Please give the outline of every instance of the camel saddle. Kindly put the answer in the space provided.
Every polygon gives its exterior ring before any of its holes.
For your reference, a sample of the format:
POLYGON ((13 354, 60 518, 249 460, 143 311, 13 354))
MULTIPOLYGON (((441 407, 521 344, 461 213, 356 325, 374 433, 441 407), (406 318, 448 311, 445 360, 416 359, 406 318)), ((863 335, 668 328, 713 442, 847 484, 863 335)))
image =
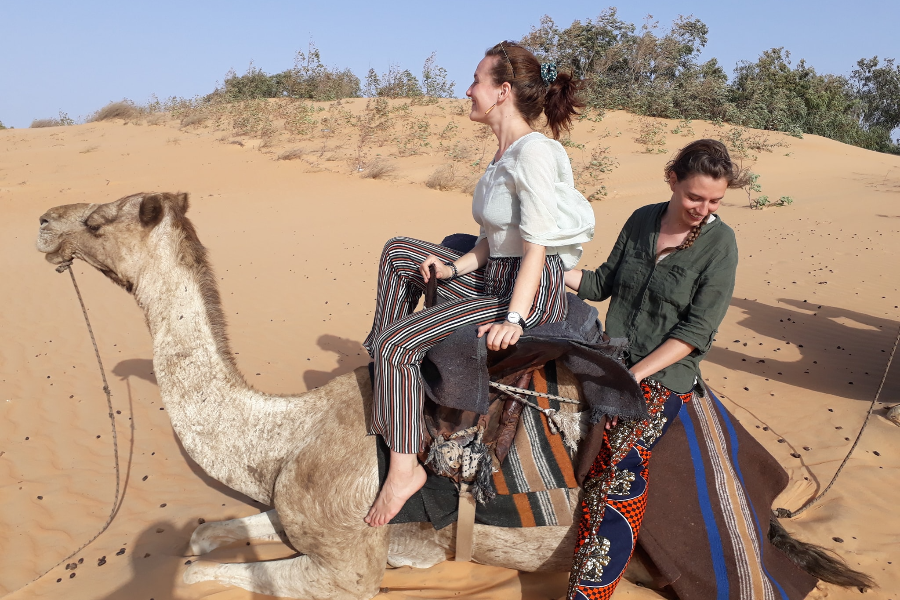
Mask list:
MULTIPOLYGON (((568 449, 576 481, 582 483, 601 447, 606 414, 642 419, 645 415, 643 397, 637 384, 623 363, 624 340, 613 341, 602 331, 595 310, 570 294, 569 302, 578 304, 572 320, 537 336, 538 327, 521 338, 519 343, 503 351, 487 352, 484 339, 478 339, 471 326, 458 330, 429 352, 421 368, 426 395, 423 409, 428 447, 418 457, 430 472, 450 479, 458 486, 469 490, 479 503, 489 502, 495 495, 492 473, 498 470, 510 451, 524 410, 539 410, 544 413, 551 434, 561 434, 568 449), (559 411, 537 407, 536 398, 526 394, 534 372, 553 360, 572 363, 581 388, 593 392, 594 403, 569 399, 582 405, 579 411, 559 411), (499 389, 490 382, 516 387, 520 392, 499 389), (587 335, 585 323, 592 329, 587 335), (574 330, 580 335, 569 335, 574 330)), ((425 289, 425 309, 441 304, 434 266, 425 289)), ((464 253, 475 237, 458 234, 445 238, 442 244, 464 253)))

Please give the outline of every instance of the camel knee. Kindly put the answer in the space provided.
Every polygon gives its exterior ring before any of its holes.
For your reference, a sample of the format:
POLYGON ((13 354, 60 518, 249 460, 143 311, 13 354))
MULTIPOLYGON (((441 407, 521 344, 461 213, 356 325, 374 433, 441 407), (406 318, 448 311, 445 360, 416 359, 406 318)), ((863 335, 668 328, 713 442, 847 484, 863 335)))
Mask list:
POLYGON ((196 556, 208 553, 219 547, 240 541, 251 539, 255 540, 274 541, 283 538, 283 528, 275 511, 271 510, 267 512, 227 521, 203 523, 193 532, 189 545, 188 555, 196 556))

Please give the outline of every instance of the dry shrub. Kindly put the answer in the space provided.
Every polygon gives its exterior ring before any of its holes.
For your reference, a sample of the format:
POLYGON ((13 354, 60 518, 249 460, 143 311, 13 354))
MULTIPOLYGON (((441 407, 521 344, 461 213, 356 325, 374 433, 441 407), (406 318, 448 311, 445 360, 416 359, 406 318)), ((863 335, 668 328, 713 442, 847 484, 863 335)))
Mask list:
POLYGON ((462 100, 464 101, 452 102, 450 110, 451 114, 458 116, 468 116, 471 111, 471 102, 466 100, 462 100))
POLYGON ((95 122, 116 119, 132 120, 138 118, 142 115, 142 110, 129 101, 122 101, 118 102, 113 102, 101 108, 88 118, 88 122, 95 122))
POLYGON ((180 127, 189 127, 189 126, 202 124, 204 122, 208 119, 208 115, 198 112, 189 114, 183 118, 180 123, 180 127))
POLYGON ((480 179, 480 175, 476 174, 463 178, 463 179, 459 186, 459 190, 463 193, 467 195, 473 195, 476 187, 480 179))
POLYGON ((29 127, 33 128, 54 127, 59 126, 70 126, 75 124, 75 121, 68 116, 65 112, 59 110, 59 114, 58 118, 40 119, 35 119, 29 127))
POLYGON ((709 136, 724 142, 732 157, 740 159, 746 158, 752 161, 758 160, 757 152, 773 152, 774 148, 790 146, 785 140, 772 140, 768 132, 738 126, 734 126, 721 134, 714 133, 709 136))
POLYGON ((257 147, 257 150, 262 151, 270 148, 275 145, 276 139, 275 135, 263 135, 257 147))
POLYGON ((436 189, 442 191, 447 191, 456 188, 458 184, 457 178, 453 164, 445 164, 440 166, 431 174, 426 182, 426 186, 432 189, 436 189))
POLYGON ((281 153, 277 158, 279 160, 295 160, 302 159, 304 154, 303 150, 300 148, 292 148, 294 149, 287 150, 281 153))
POLYGON ((166 143, 173 145, 179 145, 181 142, 180 138, 175 137, 171 137, 166 140, 166 143))
POLYGON ((393 173, 397 168, 395 164, 387 161, 378 159, 371 162, 360 174, 361 177, 367 179, 381 179, 393 173))
POLYGON ((662 122, 643 117, 637 119, 638 129, 638 136, 633 140, 637 143, 643 145, 645 153, 665 153, 666 138, 665 134, 666 130, 666 125, 662 122))
POLYGON ((152 126, 161 125, 165 123, 167 119, 167 115, 164 113, 155 113, 150 115, 147 119, 147 124, 152 126))

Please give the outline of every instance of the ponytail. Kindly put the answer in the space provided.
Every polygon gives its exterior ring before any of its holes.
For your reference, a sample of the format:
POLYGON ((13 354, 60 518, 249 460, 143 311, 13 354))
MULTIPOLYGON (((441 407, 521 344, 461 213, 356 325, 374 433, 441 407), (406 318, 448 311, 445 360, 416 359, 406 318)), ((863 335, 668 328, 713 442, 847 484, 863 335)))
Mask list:
POLYGON ((491 71, 495 86, 508 82, 513 90, 516 107, 528 124, 533 126, 543 113, 554 138, 558 140, 562 132, 570 129, 573 116, 578 114, 577 109, 586 106, 578 95, 581 82, 572 78, 571 74, 564 72, 556 73, 556 66, 551 63, 542 65, 532 53, 514 42, 503 41, 486 51, 485 55, 498 57, 491 71))

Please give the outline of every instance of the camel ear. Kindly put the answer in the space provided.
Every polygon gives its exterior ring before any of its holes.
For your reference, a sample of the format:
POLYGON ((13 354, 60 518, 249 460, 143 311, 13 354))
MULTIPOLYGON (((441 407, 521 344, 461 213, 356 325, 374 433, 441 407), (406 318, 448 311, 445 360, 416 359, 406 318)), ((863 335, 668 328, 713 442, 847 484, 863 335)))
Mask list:
POLYGON ((177 193, 174 198, 174 202, 179 211, 181 215, 186 214, 189 207, 188 193, 177 193))
POLYGON ((164 209, 161 195, 157 194, 146 196, 142 199, 139 210, 139 219, 142 225, 147 228, 155 227, 161 220, 164 214, 164 209))

